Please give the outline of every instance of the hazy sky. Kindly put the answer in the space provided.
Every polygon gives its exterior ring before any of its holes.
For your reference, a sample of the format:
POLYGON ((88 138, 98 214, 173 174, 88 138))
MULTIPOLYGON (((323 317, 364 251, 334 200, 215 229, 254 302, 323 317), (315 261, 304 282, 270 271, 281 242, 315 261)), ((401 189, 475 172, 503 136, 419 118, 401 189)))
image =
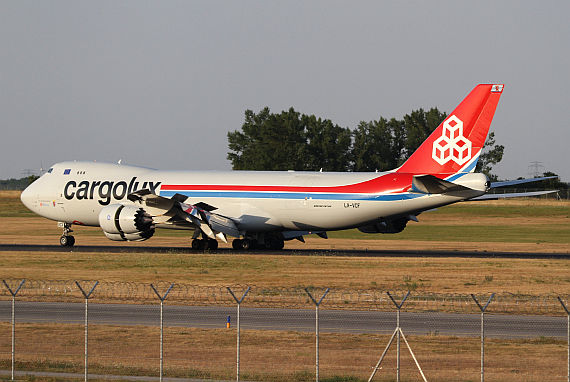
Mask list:
POLYGON ((413 109, 435 107, 450 112, 477 83, 500 82, 507 84, 492 125, 498 143, 506 146, 504 159, 495 171, 502 179, 528 175, 530 161, 541 161, 545 169, 559 173, 564 181, 570 181, 570 104, 570 1, 227 1, 0 1, 0 6, 0 179, 22 176, 24 169, 38 170, 61 160, 118 161, 163 169, 231 169, 227 154, 227 132, 240 129, 245 109, 257 111, 268 105, 275 113, 292 106, 298 111, 329 119, 343 126, 353 128, 362 120, 401 116, 413 109))

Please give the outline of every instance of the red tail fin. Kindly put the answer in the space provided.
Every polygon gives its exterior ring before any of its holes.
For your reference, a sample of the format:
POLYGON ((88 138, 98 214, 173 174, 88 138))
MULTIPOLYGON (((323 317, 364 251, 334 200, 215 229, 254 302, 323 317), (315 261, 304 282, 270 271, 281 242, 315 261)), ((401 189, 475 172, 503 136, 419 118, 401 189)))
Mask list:
POLYGON ((479 84, 467 96, 421 145, 397 171, 404 173, 440 174, 447 173, 469 172, 474 170, 482 148, 485 142, 493 116, 504 86, 500 84, 479 84))

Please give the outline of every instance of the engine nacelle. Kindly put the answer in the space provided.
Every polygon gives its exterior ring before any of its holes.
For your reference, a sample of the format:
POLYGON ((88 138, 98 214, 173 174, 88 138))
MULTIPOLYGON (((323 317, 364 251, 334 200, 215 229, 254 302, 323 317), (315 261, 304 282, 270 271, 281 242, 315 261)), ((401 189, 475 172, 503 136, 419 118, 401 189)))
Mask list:
POLYGON ((153 236, 155 230, 152 217, 145 212, 142 208, 131 205, 113 204, 102 209, 99 214, 99 223, 106 236, 111 240, 120 241, 140 241, 145 240, 153 236))
POLYGON ((359 227, 358 226, 358 230, 364 233, 381 233, 392 234, 402 232, 405 228, 409 219, 405 218, 400 218, 398 219, 385 221, 381 221, 363 226, 359 227))
POLYGON ((154 229, 148 231, 135 233, 131 234, 122 234, 124 235, 109 233, 104 231, 105 236, 109 239, 115 241, 143 241, 153 236, 154 232, 154 229))

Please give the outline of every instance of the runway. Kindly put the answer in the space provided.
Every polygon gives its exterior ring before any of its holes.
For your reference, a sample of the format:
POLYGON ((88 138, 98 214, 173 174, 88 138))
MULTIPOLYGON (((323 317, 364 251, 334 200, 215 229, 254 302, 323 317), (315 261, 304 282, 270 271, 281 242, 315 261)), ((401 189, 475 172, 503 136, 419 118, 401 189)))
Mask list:
POLYGON ((529 252, 461 251, 429 250, 376 250, 336 249, 332 250, 314 249, 297 249, 269 250, 238 251, 224 248, 216 250, 200 251, 194 250, 188 247, 168 247, 120 245, 79 245, 72 247, 63 247, 56 245, 10 244, 0 244, 0 252, 59 252, 68 253, 73 252, 88 253, 145 253, 168 254, 178 253, 187 254, 233 254, 238 255, 243 254, 305 256, 330 256, 353 257, 421 257, 446 258, 456 257, 475 258, 508 258, 541 259, 570 259, 570 253, 529 252))
MULTIPOLYGON (((502 315, 485 314, 485 333, 488 338, 529 338, 548 337, 565 339, 567 335, 567 317, 502 315)), ((447 335, 476 337, 480 335, 480 314, 426 313, 415 313, 401 312, 401 326, 405 333, 416 335, 447 335)), ((319 312, 320 332, 359 334, 365 333, 384 334, 391 334, 396 325, 396 312, 328 310, 321 308, 319 312)), ((315 311, 311 309, 274 309, 241 307, 240 316, 241 329, 313 332, 315 325, 315 311)), ((107 304, 90 303, 89 308, 89 324, 159 326, 159 305, 107 304)), ((226 328, 226 320, 229 315, 235 327, 236 307, 205 307, 177 306, 165 304, 164 309, 164 325, 172 327, 215 328, 226 328)), ((51 323, 84 324, 84 303, 16 302, 16 323, 51 323)), ((0 322, 10 322, 11 301, 0 301, 0 322)))

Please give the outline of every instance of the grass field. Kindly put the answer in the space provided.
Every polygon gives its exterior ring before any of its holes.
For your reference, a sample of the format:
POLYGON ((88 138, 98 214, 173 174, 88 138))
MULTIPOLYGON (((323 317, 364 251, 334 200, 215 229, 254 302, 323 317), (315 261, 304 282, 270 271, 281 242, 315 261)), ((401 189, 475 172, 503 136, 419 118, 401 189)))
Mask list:
MULTIPOLYGON (((324 286, 334 288, 368 288, 401 289, 441 293, 473 293, 506 292, 537 295, 546 293, 567 294, 570 289, 570 263, 562 259, 491 259, 459 258, 335 257, 335 249, 428 249, 498 251, 534 251, 558 253, 570 253, 570 202, 533 199, 478 203, 464 203, 443 208, 420 215, 421 223, 410 223, 403 233, 394 235, 366 235, 354 230, 331 233, 331 239, 308 238, 307 243, 287 242, 287 248, 320 248, 306 256, 273 255, 265 257, 262 252, 251 254, 213 254, 205 253, 187 254, 177 253, 176 248, 190 246, 189 234, 183 231, 159 230, 154 238, 141 243, 118 243, 107 240, 97 227, 76 227, 77 244, 147 246, 172 246, 172 254, 137 253, 133 254, 4 252, 0 278, 57 279, 95 279, 104 281, 181 282, 202 285, 247 284, 274 286, 324 286)), ((18 192, 0 192, 0 243, 56 243, 60 232, 54 222, 35 216, 21 205, 18 192)))
MULTIPOLYGON (((241 330, 241 379, 246 380, 295 381, 303 382, 314 380, 314 333, 241 330)), ((235 347, 236 333, 234 329, 203 329, 166 327, 165 332, 165 376, 232 380, 235 375, 235 347)), ((90 372, 95 374, 117 374, 157 376, 159 371, 159 332, 158 327, 92 325, 90 329, 90 372)), ((550 381, 565 381, 565 341, 546 338, 508 340, 486 339, 486 378, 493 381, 543 381, 546 370, 550 381)), ((22 355, 18 357, 18 369, 81 373, 83 369, 83 329, 82 325, 22 324, 18 327, 19 340, 18 348, 22 355)), ((322 381, 353 382, 366 381, 389 339, 387 335, 322 333, 320 339, 320 375, 322 381)), ((479 381, 479 339, 473 338, 433 335, 427 336, 406 336, 429 381, 479 381)), ((374 381, 395 381, 396 354, 394 343, 374 381)), ((402 340, 402 381, 417 381, 421 379, 402 340)), ((0 342, 0 368, 9 369, 9 341, 0 342)), ((0 335, 9 337, 9 324, 0 324, 0 335)))
MULTIPOLYGON (((146 283, 173 282, 205 286, 238 284, 274 287, 321 287, 378 290, 411 290, 414 294, 427 293, 487 294, 492 292, 539 296, 570 293, 570 262, 563 259, 348 257, 334 256, 338 249, 374 250, 425 249, 570 253, 570 203, 566 201, 514 200, 505 202, 465 203, 443 208, 420 215, 420 223, 410 223, 403 233, 394 235, 366 235, 354 230, 330 233, 330 240, 309 237, 306 243, 288 242, 282 255, 233 253, 181 253, 177 248, 190 246, 188 232, 164 230, 148 241, 141 243, 118 243, 107 240, 98 228, 74 227, 78 245, 116 245, 141 246, 141 252, 123 254, 71 252, 3 252, 0 279, 72 280, 79 279, 146 283), (172 253, 158 254, 145 252, 145 246, 172 246, 172 253), (309 247, 317 250, 312 252, 298 252, 309 247)), ((294 381, 314 381, 314 336, 309 333, 242 330, 242 378, 251 380, 294 381)), ((165 375, 172 377, 219 378, 231 379, 235 369, 235 331, 222 329, 165 328, 165 375)), ((90 329, 90 372, 131 375, 158 375, 158 328, 93 325, 90 329)), ((565 342, 548 338, 524 340, 486 340, 486 377, 495 381, 542 381, 547 370, 550 380, 565 381, 565 342)), ((18 324, 18 369, 82 373, 82 327, 78 325, 18 324)), ((430 381, 479 381, 479 339, 472 337, 459 338, 434 334, 430 336, 410 336, 409 340, 430 381)), ((388 340, 388 336, 323 333, 321 337, 321 381, 352 382, 366 380, 388 340)), ((57 244, 60 232, 55 223, 34 215, 22 206, 17 192, 0 192, 0 243, 57 244)), ((393 348, 375 381, 395 381, 395 358, 393 348)), ((407 351, 402 349, 402 381, 420 380, 407 351)), ((9 341, 0 341, 0 369, 9 369, 9 341)), ((0 323, 0 338, 9 338, 9 324, 0 323)), ((29 378, 35 381, 56 381, 56 378, 29 378)))

